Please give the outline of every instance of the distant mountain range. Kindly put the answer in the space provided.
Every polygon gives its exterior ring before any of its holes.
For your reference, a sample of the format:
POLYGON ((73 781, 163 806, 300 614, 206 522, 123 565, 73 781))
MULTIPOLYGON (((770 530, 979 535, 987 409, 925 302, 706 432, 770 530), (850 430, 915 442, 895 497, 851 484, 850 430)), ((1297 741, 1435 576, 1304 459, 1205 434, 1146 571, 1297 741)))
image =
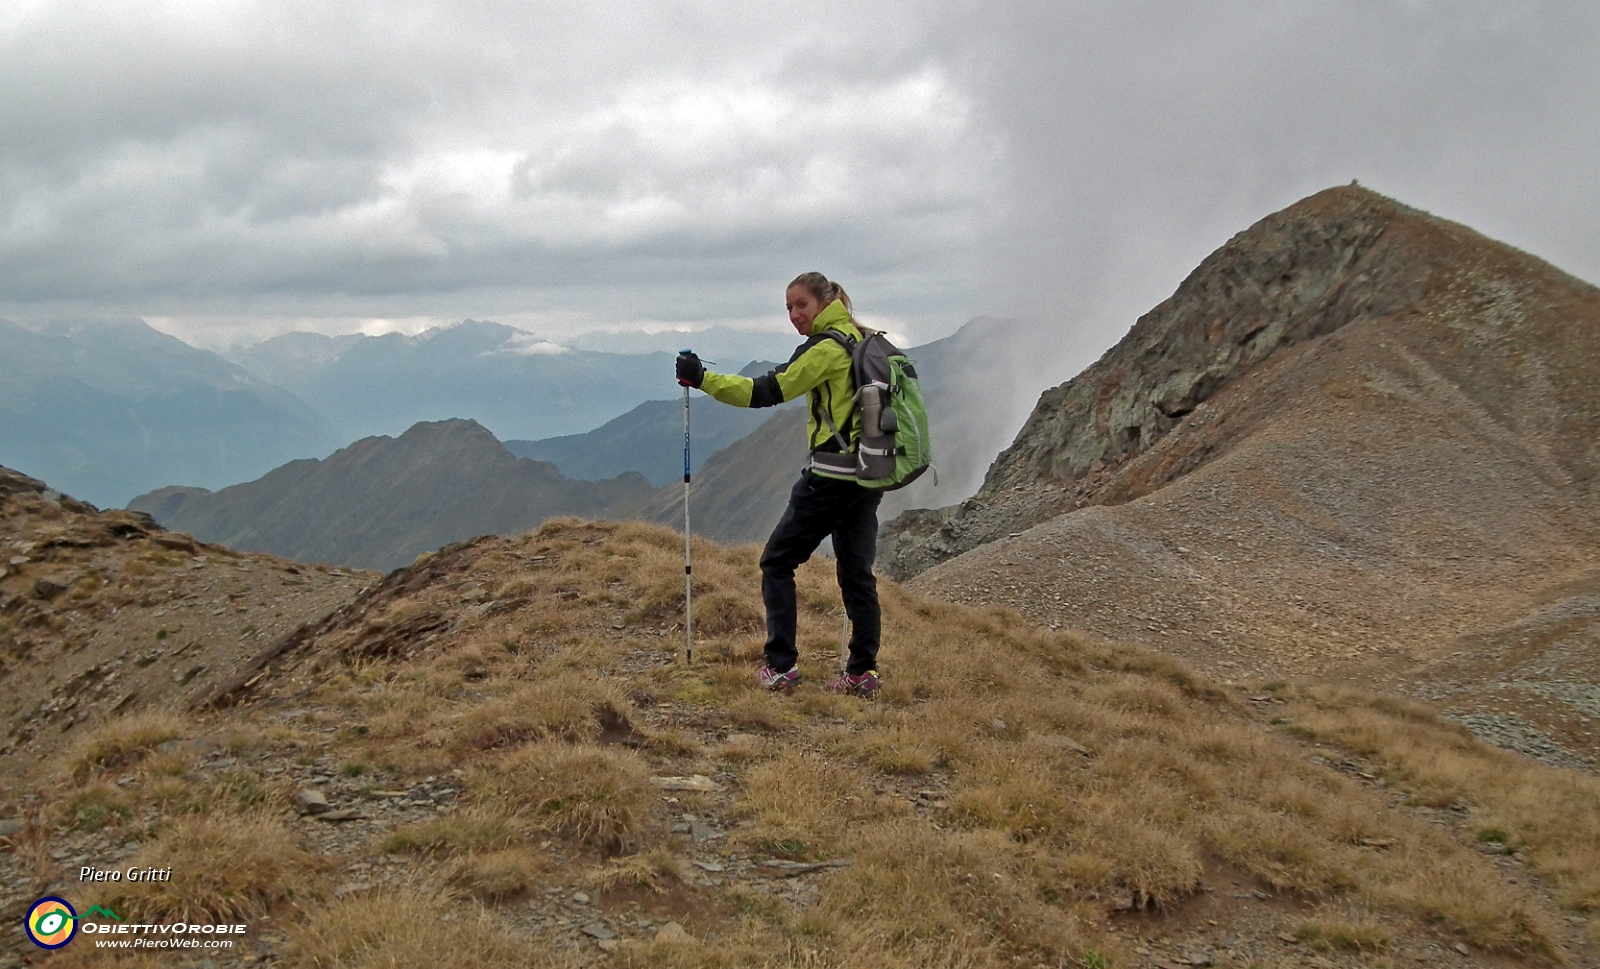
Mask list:
MULTIPOLYGON (((646 520, 677 526, 682 520, 682 399, 649 401, 587 434, 502 444, 476 421, 419 423, 397 438, 367 437, 323 461, 297 461, 260 479, 214 493, 192 488, 167 488, 136 498, 129 507, 149 513, 167 527, 191 532, 205 541, 331 564, 392 568, 428 548, 485 533, 509 534, 561 515, 646 520)), ((979 319, 947 338, 909 351, 922 373, 941 482, 928 475, 910 488, 885 496, 882 519, 933 498, 962 499, 1021 420, 1030 381, 1039 382, 1041 366, 1031 361, 1028 332, 1010 321, 979 319)), ((771 411, 728 407, 696 393, 693 402, 695 472, 691 490, 695 533, 726 542, 760 542, 770 532, 805 461, 805 410, 797 401, 771 411)), ((745 367, 746 373, 763 372, 774 365, 763 362, 745 367)))
MULTIPOLYGON (((559 516, 649 520, 682 527, 681 422, 677 428, 678 471, 673 482, 658 489, 634 471, 596 482, 564 477, 553 464, 517 457, 474 420, 419 423, 397 438, 367 437, 323 460, 295 460, 254 481, 213 492, 193 487, 166 487, 134 498, 127 507, 149 514, 166 527, 190 533, 201 540, 323 564, 389 570, 411 562, 420 552, 481 534, 516 534, 559 516)), ((804 408, 785 407, 774 410, 723 409, 766 418, 759 430, 708 456, 695 476, 692 494, 695 533, 725 542, 762 541, 775 522, 804 460, 804 408)))
POLYGON ((60 323, 33 329, 0 320, 0 461, 101 506, 119 505, 138 492, 177 482, 215 488, 255 477, 291 459, 330 451, 341 439, 322 416, 291 393, 210 352, 192 347, 140 323, 60 323))
POLYGON ((497 323, 468 320, 456 326, 431 330, 415 336, 402 335, 330 337, 306 333, 287 334, 233 354, 233 361, 289 390, 326 417, 343 440, 400 433, 417 422, 472 418, 505 439, 539 439, 588 431, 644 401, 673 393, 672 353, 620 354, 573 350, 497 323))
POLYGON ((319 563, 391 569, 410 563, 418 554, 479 533, 516 534, 562 514, 598 518, 648 499, 655 491, 642 476, 630 473, 601 483, 566 479, 552 465, 514 457, 482 426, 468 419, 418 423, 397 438, 365 437, 325 459, 293 461, 254 481, 216 491, 172 486, 139 496, 127 506, 207 541, 319 563))
MULTIPOLYGON (((764 542, 787 504, 788 495, 806 461, 805 431, 806 415, 804 408, 790 408, 774 413, 766 411, 768 418, 756 431, 713 455, 693 477, 690 495, 694 533, 728 544, 764 542)), ((682 523, 682 484, 662 488, 651 497, 629 509, 629 516, 680 528, 682 523)))
MULTIPOLYGON (((474 321, 413 336, 289 334, 234 353, 231 361, 158 332, 141 322, 56 324, 34 327, 0 321, 0 460, 103 506, 119 506, 135 494, 171 484, 215 490, 259 476, 290 460, 325 456, 344 443, 366 436, 397 435, 418 422, 470 417, 511 439, 547 439, 588 431, 648 400, 672 396, 671 353, 619 354, 562 348, 514 328, 474 321)), ((760 423, 759 417, 706 411, 704 455, 760 423)), ((586 463, 559 442, 548 445, 568 462, 579 461, 569 477, 611 477, 629 467, 606 470, 605 441, 586 463)), ((654 456, 625 441, 622 452, 654 456)), ((671 447, 664 462, 682 465, 671 447)), ((658 480, 664 472, 645 461, 658 480)))
MULTIPOLYGON (((166 487, 134 498, 127 507, 149 514, 165 527, 190 533, 201 540, 323 564, 390 570, 410 562, 418 553, 482 534, 514 535, 560 516, 649 520, 682 527, 681 422, 678 426, 676 481, 658 489, 634 471, 598 482, 565 478, 554 465, 515 456, 476 421, 420 422, 397 438, 365 437, 324 460, 293 461, 256 480, 215 491, 190 487, 166 487)), ((761 541, 776 521, 805 457, 803 407, 741 412, 767 418, 757 431, 708 456, 695 476, 692 495, 695 534, 727 542, 761 541)))
MULTIPOLYGON (((514 455, 555 464, 565 476, 585 480, 602 480, 631 471, 639 472, 658 487, 682 480, 683 407, 681 398, 647 401, 590 432, 538 440, 509 440, 502 443, 514 455)), ((691 471, 697 471, 711 455, 747 436, 773 415, 770 410, 729 407, 701 394, 694 394, 691 403, 691 471)), ((740 373, 749 376, 767 372, 778 364, 763 360, 746 366, 740 373)), ((792 401, 782 407, 800 406, 800 401, 792 401)))

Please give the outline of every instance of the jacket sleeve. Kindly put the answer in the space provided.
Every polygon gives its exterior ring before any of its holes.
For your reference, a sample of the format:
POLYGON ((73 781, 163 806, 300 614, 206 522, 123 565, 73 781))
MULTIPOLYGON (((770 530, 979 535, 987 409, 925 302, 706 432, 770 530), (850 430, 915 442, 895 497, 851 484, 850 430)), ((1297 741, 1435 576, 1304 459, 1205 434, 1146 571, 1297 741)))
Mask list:
POLYGON ((817 387, 838 372, 850 368, 849 353, 834 339, 820 336, 807 341, 790 361, 765 375, 755 378, 707 372, 699 389, 722 402, 741 407, 768 407, 794 399, 817 387))

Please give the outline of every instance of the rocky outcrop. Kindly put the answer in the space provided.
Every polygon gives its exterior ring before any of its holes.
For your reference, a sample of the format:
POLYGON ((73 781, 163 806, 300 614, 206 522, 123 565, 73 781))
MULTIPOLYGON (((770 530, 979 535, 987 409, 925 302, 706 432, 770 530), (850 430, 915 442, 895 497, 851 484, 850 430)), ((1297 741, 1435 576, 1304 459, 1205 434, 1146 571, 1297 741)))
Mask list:
POLYGON ((914 567, 960 552, 918 572, 906 588, 949 601, 1014 608, 1033 623, 1148 646, 1235 681, 1325 678, 1395 689, 1444 705, 1482 736, 1567 766, 1600 762, 1589 725, 1597 676, 1595 618, 1600 596, 1600 290, 1529 255, 1464 228, 1351 187, 1314 196, 1234 239, 1096 366, 1047 397, 975 500, 958 509, 899 520, 900 561, 914 567), (1205 395, 1208 360, 1226 380, 1205 395), (1271 353, 1251 346, 1273 333, 1271 353))
MULTIPOLYGON (((1179 444, 1167 439, 1173 430, 1219 393, 1296 346, 1323 338, 1356 322, 1412 314, 1456 282, 1461 253, 1450 242, 1487 242, 1469 231, 1353 185, 1323 191, 1259 221, 1208 257, 1167 300, 1139 319, 1127 335, 1084 373, 1044 393, 1013 445, 997 457, 977 495, 956 507, 907 513, 885 527, 879 565, 890 575, 904 579, 971 549, 1082 506, 1132 501, 1203 465, 1256 425, 1239 419, 1179 444)), ((1495 243, 1496 252, 1515 252, 1495 243)))

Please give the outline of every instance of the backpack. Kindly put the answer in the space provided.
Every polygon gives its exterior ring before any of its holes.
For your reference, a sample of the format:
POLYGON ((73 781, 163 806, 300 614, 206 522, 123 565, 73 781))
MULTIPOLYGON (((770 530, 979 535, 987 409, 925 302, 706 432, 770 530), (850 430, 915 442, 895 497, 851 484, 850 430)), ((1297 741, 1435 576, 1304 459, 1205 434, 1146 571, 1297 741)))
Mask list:
MULTIPOLYGON (((863 328, 860 341, 834 330, 822 331, 850 351, 852 379, 861 433, 857 449, 856 482, 864 487, 887 491, 907 486, 931 466, 930 436, 926 410, 914 364, 880 332, 863 328)), ((828 414, 822 414, 842 450, 848 453, 848 445, 828 414)))

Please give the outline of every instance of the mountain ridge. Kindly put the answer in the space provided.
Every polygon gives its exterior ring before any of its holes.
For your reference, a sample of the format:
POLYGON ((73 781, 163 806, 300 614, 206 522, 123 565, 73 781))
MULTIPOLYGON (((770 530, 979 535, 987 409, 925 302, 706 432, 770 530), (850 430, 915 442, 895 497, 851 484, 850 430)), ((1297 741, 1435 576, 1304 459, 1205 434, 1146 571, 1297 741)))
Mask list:
MULTIPOLYGON (((584 480, 603 480, 632 470, 644 475, 654 486, 663 487, 682 478, 683 409, 681 398, 646 401, 593 430, 578 434, 538 440, 507 440, 502 443, 514 455, 553 463, 566 477, 584 480)), ((692 425, 691 472, 698 470, 710 456, 750 434, 772 415, 768 410, 728 407, 703 395, 694 395, 690 401, 692 425)), ((738 372, 745 376, 758 376, 779 365, 769 361, 753 361, 738 372)), ((795 401, 782 406, 799 406, 795 401)))
POLYGON ((293 461, 256 480, 213 492, 186 488, 162 489, 137 497, 128 508, 147 512, 162 523, 232 547, 331 564, 390 569, 406 564, 420 554, 473 535, 499 532, 514 534, 558 515, 601 514, 614 505, 641 499, 654 489, 635 472, 597 483, 564 478, 553 465, 512 456, 487 429, 473 420, 452 420, 418 423, 397 438, 375 436, 358 441, 326 458, 293 461))
POLYGON ((1013 605, 1036 622, 1157 648, 1219 676, 1244 679, 1317 675, 1434 701, 1492 737, 1516 737, 1562 761, 1600 763, 1600 741, 1587 726, 1600 712, 1590 698, 1600 682, 1600 516, 1594 499, 1600 462, 1600 290, 1509 246, 1359 188, 1321 192, 1261 221, 1222 248, 1094 367, 1045 395, 1017 441, 992 467, 983 489, 957 509, 912 513, 892 523, 885 547, 914 590, 959 602, 1013 605), (1197 391, 1215 360, 1229 379, 1197 391), (1249 343, 1266 335, 1273 348, 1252 355, 1249 343))
MULTIPOLYGON (((962 505, 918 512, 886 528, 885 568, 905 578, 971 548, 1087 504, 1124 502, 1145 494, 1206 462, 1226 442, 1209 440, 1204 446, 1165 445, 1158 460, 1137 461, 1210 397, 1277 352, 1332 333, 1355 320, 1377 318, 1413 309, 1421 300, 1428 275, 1448 272, 1447 267, 1397 253, 1389 229, 1430 227, 1456 245, 1477 233, 1353 185, 1320 192, 1243 230, 1199 265, 1169 298, 1141 318, 1124 338, 1081 374, 1045 392, 1015 440, 992 464, 978 493, 962 505)), ((1592 291, 1595 287, 1502 243, 1497 249, 1557 283, 1592 291)), ((1584 480, 1591 480, 1600 464, 1600 447, 1586 450, 1584 480)), ((1249 429, 1234 425, 1226 441, 1249 429)))

